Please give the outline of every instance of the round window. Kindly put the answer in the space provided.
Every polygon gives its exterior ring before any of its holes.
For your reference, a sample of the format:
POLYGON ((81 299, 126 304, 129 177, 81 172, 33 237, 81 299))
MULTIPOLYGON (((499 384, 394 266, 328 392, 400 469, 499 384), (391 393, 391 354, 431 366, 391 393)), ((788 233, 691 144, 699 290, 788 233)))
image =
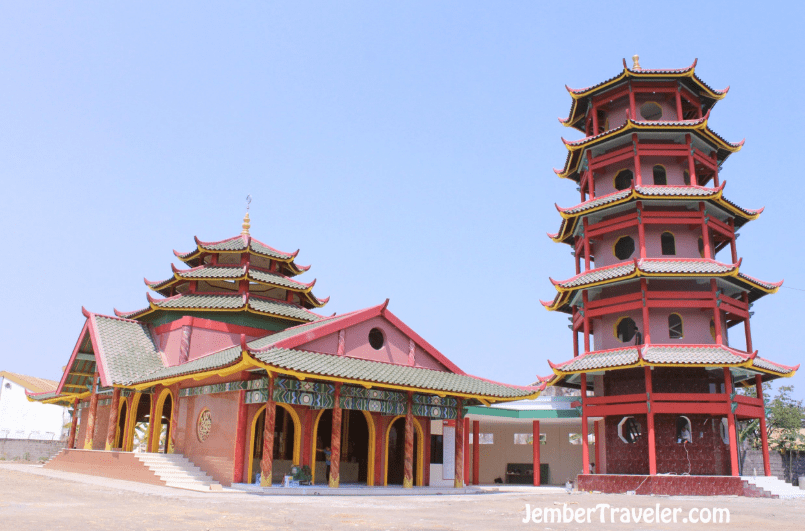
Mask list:
POLYGON ((628 317, 624 317, 619 320, 616 325, 616 336, 619 341, 623 343, 629 342, 634 338, 636 331, 636 324, 634 320, 628 317))
POLYGON ((615 188, 619 191, 624 190, 631 187, 633 179, 633 171, 626 169, 619 171, 615 178, 614 183, 615 188))
POLYGON ((385 339, 383 333, 379 328, 373 328, 369 333, 368 338, 370 346, 375 350, 379 350, 383 347, 385 339))
POLYGON ((616 241, 614 248, 614 255, 620 260, 626 260, 633 254, 635 250, 635 246, 634 239, 629 236, 623 236, 616 241))
POLYGON ((662 109, 657 103, 653 102, 648 102, 641 105, 640 109, 640 113, 642 117, 646 120, 650 121, 654 121, 659 120, 662 116, 662 109))

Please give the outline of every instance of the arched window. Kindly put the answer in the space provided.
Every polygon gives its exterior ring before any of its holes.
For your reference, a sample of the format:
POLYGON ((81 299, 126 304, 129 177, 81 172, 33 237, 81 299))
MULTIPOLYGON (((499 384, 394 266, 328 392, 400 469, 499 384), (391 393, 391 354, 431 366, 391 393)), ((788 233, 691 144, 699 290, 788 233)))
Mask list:
POLYGON ((653 168, 653 176, 655 185, 667 185, 667 179, 666 170, 664 166, 660 165, 655 165, 653 168))
POLYGON ((662 118, 662 109, 658 103, 654 102, 647 102, 640 106, 640 113, 642 117, 646 120, 650 121, 654 121, 658 120, 662 118))
POLYGON ((628 444, 633 444, 637 442, 642 435, 642 429, 639 423, 633 417, 629 416, 630 417, 625 417, 618 423, 618 437, 624 442, 628 444))
POLYGON ((685 416, 678 416, 676 424, 676 442, 680 444, 687 442, 688 443, 692 443, 692 427, 691 422, 689 418, 685 416))
POLYGON ((690 174, 688 170, 684 170, 683 173, 683 180, 685 185, 691 185, 691 181, 690 174))
POLYGON ((621 191, 631 187, 633 179, 633 173, 630 169, 625 169, 618 172, 614 180, 614 185, 617 190, 621 191))
POLYGON ((663 255, 675 255, 675 239, 673 234, 669 232, 663 232, 661 236, 661 250, 663 255))
POLYGON ((676 313, 669 314, 668 320, 669 334, 670 339, 679 339, 683 338, 683 323, 682 319, 680 315, 676 313))
POLYGON ((636 336, 637 328, 635 321, 629 317, 622 317, 617 322, 615 326, 615 336, 622 344, 630 341, 636 336))
POLYGON ((635 246, 634 239, 629 236, 623 236, 617 240, 614 246, 613 252, 616 257, 620 260, 626 260, 633 254, 635 250, 635 246))

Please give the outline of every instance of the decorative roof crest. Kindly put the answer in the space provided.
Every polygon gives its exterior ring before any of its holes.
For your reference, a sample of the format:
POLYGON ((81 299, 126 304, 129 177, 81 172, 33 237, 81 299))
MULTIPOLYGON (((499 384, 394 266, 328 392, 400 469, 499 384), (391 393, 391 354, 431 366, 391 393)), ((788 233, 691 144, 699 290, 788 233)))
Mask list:
POLYGON ((249 211, 250 205, 252 198, 250 194, 246 198, 246 209, 247 211, 244 217, 242 227, 242 234, 248 236, 250 227, 251 226, 250 221, 249 211))

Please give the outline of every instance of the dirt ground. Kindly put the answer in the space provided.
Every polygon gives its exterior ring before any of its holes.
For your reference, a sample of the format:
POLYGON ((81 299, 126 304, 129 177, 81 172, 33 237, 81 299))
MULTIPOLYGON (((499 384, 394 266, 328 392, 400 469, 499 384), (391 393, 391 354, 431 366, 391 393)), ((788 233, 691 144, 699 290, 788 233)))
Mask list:
POLYGON ((619 529, 751 529, 800 530, 804 528, 805 500, 779 500, 730 497, 652 497, 593 494, 540 493, 527 489, 516 491, 454 496, 372 496, 350 497, 318 496, 273 497, 242 493, 204 494, 85 476, 71 479, 33 475, 33 468, 0 466, 0 525, 3 529, 24 530, 166 530, 171 531, 309 529, 326 530, 361 529, 384 530, 432 529, 441 530, 536 529, 619 529), (613 523, 611 510, 606 510, 605 523, 600 522, 601 511, 592 513, 590 523, 523 523, 526 505, 533 509, 555 508, 566 511, 593 509, 601 503, 633 512, 647 508, 679 508, 677 523, 621 523, 617 512, 613 523), (692 508, 725 508, 730 510, 730 524, 682 524, 682 518, 692 508))

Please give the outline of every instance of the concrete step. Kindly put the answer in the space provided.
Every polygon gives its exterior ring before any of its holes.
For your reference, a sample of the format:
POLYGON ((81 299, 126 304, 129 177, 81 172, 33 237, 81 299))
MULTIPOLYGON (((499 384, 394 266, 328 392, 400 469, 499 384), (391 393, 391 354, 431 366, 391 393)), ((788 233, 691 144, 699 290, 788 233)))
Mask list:
POLYGON ((742 476, 741 479, 747 482, 750 486, 768 493, 771 497, 775 497, 784 499, 805 498, 805 490, 802 490, 784 481, 772 476, 742 476))
POLYGON ((145 454, 137 454, 138 460, 169 486, 182 489, 207 492, 212 491, 223 491, 222 486, 184 456, 177 454, 145 454))

